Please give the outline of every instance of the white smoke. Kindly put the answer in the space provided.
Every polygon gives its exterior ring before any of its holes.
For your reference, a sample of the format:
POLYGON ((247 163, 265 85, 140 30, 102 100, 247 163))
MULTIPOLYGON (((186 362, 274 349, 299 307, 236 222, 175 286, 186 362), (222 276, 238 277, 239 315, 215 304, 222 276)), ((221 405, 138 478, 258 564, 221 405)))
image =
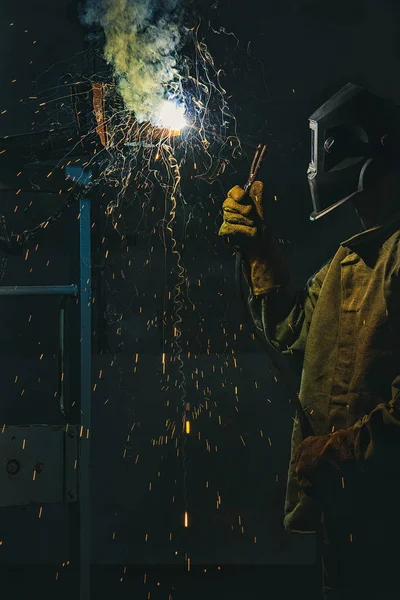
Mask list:
POLYGON ((176 57, 181 41, 182 0, 87 0, 81 20, 86 26, 101 25, 105 34, 105 43, 104 54, 107 61, 113 68, 118 84, 118 88, 127 109, 133 112, 139 122, 150 121, 156 124, 157 116, 166 99, 170 97, 172 88, 179 78, 176 57))

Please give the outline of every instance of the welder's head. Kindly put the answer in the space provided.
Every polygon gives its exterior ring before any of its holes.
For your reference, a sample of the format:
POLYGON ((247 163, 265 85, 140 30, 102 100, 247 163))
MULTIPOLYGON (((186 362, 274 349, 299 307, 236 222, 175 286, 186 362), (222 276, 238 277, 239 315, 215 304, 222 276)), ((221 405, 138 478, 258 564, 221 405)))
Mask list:
POLYGON ((314 210, 309 219, 315 220, 328 213, 364 190, 370 180, 393 168, 398 158, 397 144, 398 120, 398 108, 392 101, 380 98, 363 88, 349 83, 333 96, 311 115, 309 119, 311 132, 311 160, 308 170, 308 177, 314 210))

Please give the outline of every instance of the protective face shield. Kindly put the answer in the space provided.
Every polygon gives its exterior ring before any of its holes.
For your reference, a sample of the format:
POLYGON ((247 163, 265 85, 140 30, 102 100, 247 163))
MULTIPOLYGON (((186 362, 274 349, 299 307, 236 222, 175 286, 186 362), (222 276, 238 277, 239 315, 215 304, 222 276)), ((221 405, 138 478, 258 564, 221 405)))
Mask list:
POLYGON ((380 98, 361 87, 349 83, 333 96, 309 117, 311 133, 311 161, 307 172, 314 210, 309 219, 315 220, 328 213, 348 200, 363 189, 364 177, 367 170, 372 161, 386 157, 390 143, 389 133, 395 109, 394 103, 380 98))

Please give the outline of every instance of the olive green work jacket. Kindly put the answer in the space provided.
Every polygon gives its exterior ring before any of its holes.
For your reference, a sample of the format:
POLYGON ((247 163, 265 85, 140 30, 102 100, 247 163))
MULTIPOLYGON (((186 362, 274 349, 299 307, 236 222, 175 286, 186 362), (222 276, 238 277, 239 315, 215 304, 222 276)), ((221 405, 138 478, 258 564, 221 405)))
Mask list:
MULTIPOLYGON (((400 476, 400 440, 400 212, 383 225, 364 231, 341 243, 334 257, 310 278, 304 290, 295 293, 289 286, 271 284, 271 290, 257 298, 250 292, 249 305, 253 320, 258 329, 277 350, 284 354, 301 354, 303 365, 299 399, 315 436, 327 435, 339 429, 346 429, 354 440, 354 467, 361 472, 372 473, 371 479, 400 476)), ((316 533, 321 522, 321 507, 316 501, 305 496, 300 488, 294 467, 294 457, 302 435, 297 417, 294 421, 285 505, 284 527, 289 533, 316 533)))

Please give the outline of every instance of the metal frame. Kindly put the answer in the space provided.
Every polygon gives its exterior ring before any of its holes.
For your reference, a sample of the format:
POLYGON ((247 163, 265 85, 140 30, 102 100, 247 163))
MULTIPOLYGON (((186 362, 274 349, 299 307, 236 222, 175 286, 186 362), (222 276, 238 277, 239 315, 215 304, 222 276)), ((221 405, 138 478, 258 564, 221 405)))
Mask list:
POLYGON ((75 561, 79 562, 80 587, 79 600, 90 600, 91 586, 90 576, 91 560, 90 492, 91 430, 91 265, 91 250, 90 199, 80 199, 78 220, 79 226, 79 284, 52 286, 0 286, 0 296, 61 296, 60 317, 60 383, 59 408, 64 417, 68 416, 70 406, 66 405, 64 381, 65 340, 67 301, 71 298, 77 298, 79 311, 76 315, 79 319, 79 400, 74 414, 79 415, 78 422, 74 424, 66 424, 70 438, 77 437, 78 504, 70 503, 70 525, 79 526, 79 534, 78 538, 71 532, 70 539, 75 547, 71 551, 78 556, 75 561))
POLYGON ((91 305, 92 301, 91 278, 91 241, 90 200, 80 200, 79 215, 80 268, 79 274, 80 340, 80 418, 81 430, 78 459, 78 490, 80 521, 79 549, 80 569, 80 600, 90 600, 91 539, 90 508, 90 483, 91 445, 90 439, 91 429, 91 305))

